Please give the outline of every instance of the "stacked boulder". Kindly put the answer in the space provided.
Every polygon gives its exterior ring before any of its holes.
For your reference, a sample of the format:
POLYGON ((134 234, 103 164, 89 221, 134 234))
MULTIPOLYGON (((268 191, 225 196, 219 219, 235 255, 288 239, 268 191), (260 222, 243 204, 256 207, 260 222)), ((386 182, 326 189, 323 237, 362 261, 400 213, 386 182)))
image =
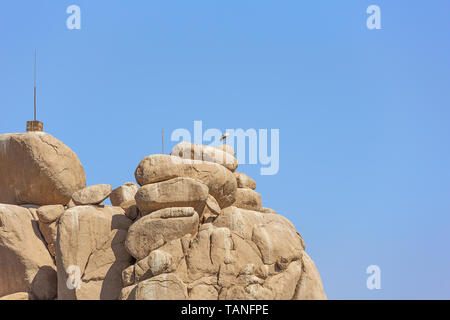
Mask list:
POLYGON ((303 240, 289 221, 271 209, 263 208, 254 180, 236 171, 238 164, 233 148, 224 144, 216 148, 185 143, 176 144, 170 155, 151 155, 142 159, 135 171, 136 183, 128 182, 115 189, 105 183, 87 187, 84 170, 75 153, 48 133, 30 132, 23 134, 0 134, 0 268, 0 299, 102 299, 106 300, 191 299, 326 299, 320 277, 314 264, 305 251, 303 240), (111 205, 102 204, 109 198, 111 205))
POLYGON ((55 253, 55 242, 57 231, 57 221, 71 198, 72 194, 86 185, 86 179, 84 170, 77 156, 72 150, 49 134, 37 132, 9 134, 0 135, 0 271, 0 296, 9 299, 54 299, 57 295, 57 275, 55 262, 53 257, 55 253))
POLYGON ((130 227, 125 244, 129 253, 136 259, 136 263, 124 270, 122 276, 124 286, 120 299, 154 300, 162 299, 325 299, 325 294, 315 265, 305 252, 302 238, 287 219, 266 208, 262 208, 261 197, 255 190, 256 182, 244 174, 235 172, 238 163, 230 146, 217 148, 181 143, 172 150, 171 155, 152 155, 144 158, 135 171, 136 180, 141 187, 136 194, 135 199, 140 218, 130 227))

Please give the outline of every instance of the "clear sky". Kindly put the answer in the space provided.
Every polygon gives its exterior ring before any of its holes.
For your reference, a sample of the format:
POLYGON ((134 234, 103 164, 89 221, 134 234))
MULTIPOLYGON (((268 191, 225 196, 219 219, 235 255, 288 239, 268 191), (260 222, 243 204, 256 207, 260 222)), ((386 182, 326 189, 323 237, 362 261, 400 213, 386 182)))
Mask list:
MULTIPOLYGON (((450 2, 446 0, 418 1, 347 0, 269 1, 264 0, 120 1, 41 1, 8 0, 0 3, 0 132, 24 132, 26 120, 33 118, 33 53, 38 50, 38 119, 44 122, 46 131, 63 141, 77 153, 86 171, 88 184, 109 183, 116 187, 127 181, 134 181, 134 170, 144 156, 161 152, 161 127, 168 134, 179 127, 193 131, 193 120, 202 120, 204 129, 264 128, 280 130, 280 167, 277 175, 261 176, 260 165, 244 165, 237 169, 255 178, 264 206, 273 208, 291 220, 305 239, 307 250, 316 262, 329 298, 391 299, 450 298, 450 37, 450 2), (367 290, 366 267, 377 264, 381 269, 381 290, 367 290), (81 30, 68 30, 66 8, 73 3, 81 7, 81 30), (368 30, 366 7, 374 4, 381 8, 381 30, 368 30)), ((166 151, 176 144, 167 140, 166 151)))

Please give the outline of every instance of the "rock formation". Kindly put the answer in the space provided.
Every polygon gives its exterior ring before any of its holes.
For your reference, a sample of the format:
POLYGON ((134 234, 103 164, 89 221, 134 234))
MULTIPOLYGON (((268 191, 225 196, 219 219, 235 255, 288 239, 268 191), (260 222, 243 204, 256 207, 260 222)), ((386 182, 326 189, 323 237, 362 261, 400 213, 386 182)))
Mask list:
POLYGON ((326 299, 319 274, 314 263, 306 253, 303 240, 291 222, 271 209, 262 207, 261 195, 256 190, 256 182, 245 174, 236 171, 238 165, 233 148, 226 145, 214 147, 182 143, 175 146, 170 155, 151 155, 144 158, 135 170, 136 184, 129 182, 113 190, 110 185, 103 184, 86 187, 84 170, 76 155, 65 145, 48 134, 36 132, 0 135, 0 266, 0 299, 51 299, 70 300, 74 299, 137 300, 178 299, 326 299), (112 205, 101 204, 109 197, 112 205))

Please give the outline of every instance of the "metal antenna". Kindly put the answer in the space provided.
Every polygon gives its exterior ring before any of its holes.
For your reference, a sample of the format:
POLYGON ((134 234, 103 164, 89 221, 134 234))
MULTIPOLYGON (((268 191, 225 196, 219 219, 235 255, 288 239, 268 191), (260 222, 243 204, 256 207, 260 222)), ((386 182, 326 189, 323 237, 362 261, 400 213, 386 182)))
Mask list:
POLYGON ((161 132, 162 136, 162 154, 164 154, 164 130, 163 128, 161 132))
POLYGON ((36 121, 36 67, 37 53, 35 49, 34 66, 34 121, 36 121))

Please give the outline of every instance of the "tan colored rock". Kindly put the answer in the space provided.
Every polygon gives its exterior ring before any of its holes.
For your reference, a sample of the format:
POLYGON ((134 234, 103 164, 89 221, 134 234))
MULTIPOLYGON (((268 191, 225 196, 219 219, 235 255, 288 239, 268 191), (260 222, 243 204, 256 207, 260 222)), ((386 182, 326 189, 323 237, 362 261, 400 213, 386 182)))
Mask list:
POLYGON ((67 210, 68 209, 71 208, 76 206, 76 205, 72 199, 70 199, 69 203, 65 206, 67 210))
POLYGON ((327 299, 323 287, 321 278, 314 263, 310 257, 304 252, 302 257, 303 269, 304 270, 299 281, 296 293, 294 297, 295 300, 323 300, 327 299))
POLYGON ((297 285, 302 273, 302 265, 300 261, 296 261, 291 263, 285 271, 270 278, 265 281, 264 287, 270 290, 274 295, 273 299, 278 300, 290 300, 294 298, 295 293, 297 285))
POLYGON ((169 273, 176 270, 173 269, 173 259, 171 254, 166 252, 158 249, 153 251, 145 258, 136 262, 135 269, 135 282, 141 281, 164 273, 169 273))
POLYGON ((77 156, 71 149, 49 134, 40 132, 27 132, 29 133, 7 134, 0 135, 0 181, 0 203, 15 204, 24 204, 29 203, 41 205, 56 204, 66 204, 70 201, 72 194, 86 185, 86 179, 84 170, 77 156))
POLYGON ((248 188, 253 190, 256 189, 256 183, 253 179, 249 177, 245 174, 240 172, 234 172, 234 175, 236 179, 238 188, 248 188))
POLYGON ((49 224, 55 221, 64 213, 65 209, 63 205, 45 205, 47 206, 42 206, 37 209, 37 213, 39 220, 43 223, 49 224))
POLYGON ((126 287, 135 284, 136 281, 135 276, 135 265, 130 265, 130 266, 123 270, 122 272, 122 276, 123 286, 126 287))
POLYGON ((143 217, 138 220, 130 227, 126 241, 126 247, 133 257, 140 260, 148 256, 150 252, 159 248, 171 240, 182 238, 186 234, 195 235, 197 231, 199 220, 199 216, 192 207, 181 207, 177 208, 167 208, 156 211, 149 215, 143 217))
POLYGON ((135 195, 139 188, 137 184, 130 182, 128 182, 113 190, 110 195, 110 200, 112 205, 115 206, 120 206, 124 203, 134 200, 135 195))
POLYGON ((142 186, 148 184, 159 182, 179 177, 186 177, 198 180, 202 182, 209 188, 209 192, 217 201, 221 208, 230 206, 235 200, 235 194, 237 187, 237 183, 233 173, 222 166, 218 164, 210 162, 185 159, 173 156, 165 155, 152 155, 144 158, 140 163, 135 172, 136 181, 142 186))
POLYGON ((27 204, 23 205, 20 205, 20 207, 22 207, 27 208, 32 216, 32 219, 36 221, 40 220, 39 219, 39 217, 37 213, 37 209, 39 208, 39 205, 36 205, 27 204))
POLYGON ((300 259, 303 251, 302 244, 295 230, 296 229, 286 228, 286 226, 276 222, 272 222, 267 224, 255 226, 253 230, 252 239, 253 243, 255 243, 261 254, 264 263, 268 265, 276 263, 280 269, 285 269, 292 261, 300 259))
POLYGON ((229 153, 214 147, 203 145, 197 145, 192 143, 184 142, 179 142, 173 149, 171 153, 172 156, 177 156, 184 159, 198 160, 203 161, 211 162, 219 164, 225 167, 231 171, 235 171, 238 165, 238 161, 234 156, 229 153))
POLYGON ((136 288, 136 300, 184 300, 188 298, 187 290, 187 286, 183 282, 176 274, 171 273, 169 274, 165 273, 139 283, 136 288))
POLYGON ((77 205, 94 205, 102 203, 104 200, 108 198, 112 191, 111 185, 105 184, 99 184, 93 185, 79 190, 72 195, 73 202, 77 205))
POLYGON ((57 225, 56 221, 53 222, 48 224, 41 221, 39 221, 39 229, 47 244, 47 247, 49 251, 52 256, 55 256, 54 245, 56 241, 57 233, 57 225))
POLYGON ((208 197, 206 201, 206 204, 211 213, 217 216, 221 214, 222 211, 219 205, 214 197, 210 195, 208 195, 208 197))
POLYGON ((236 191, 236 200, 233 206, 249 210, 260 211, 262 206, 261 195, 253 190, 248 188, 238 188, 236 191))
POLYGON ((270 215, 255 211, 235 207, 233 206, 222 209, 222 213, 213 223, 214 226, 219 227, 226 227, 244 239, 248 240, 252 240, 253 230, 254 226, 267 224, 272 222, 276 222, 283 225, 287 228, 295 229, 294 225, 286 218, 280 215, 270 215))
POLYGON ((215 219, 214 218, 221 214, 221 209, 219 205, 213 196, 209 195, 206 201, 206 205, 203 212, 202 217, 202 222, 205 223, 211 222, 215 219))
POLYGON ((211 234, 211 251, 210 256, 212 263, 216 265, 220 265, 223 263, 229 264, 232 263, 232 252, 234 245, 230 230, 227 228, 215 228, 211 234))
POLYGON ((268 208, 262 207, 259 211, 263 213, 276 214, 278 213, 274 210, 270 208, 268 208))
POLYGON ((31 300, 31 299, 30 295, 26 292, 19 292, 17 293, 11 294, 6 296, 0 297, 0 300, 31 300))
POLYGON ((140 188, 136 194, 135 199, 140 212, 144 215, 160 209, 172 207, 193 207, 198 212, 202 213, 208 196, 208 187, 203 183, 193 179, 180 177, 157 183, 146 185, 140 188))
POLYGON ((127 286, 122 289, 119 298, 119 300, 136 300, 136 292, 137 286, 136 284, 132 284, 134 285, 127 286))
POLYGON ((119 298, 122 288, 122 271, 131 265, 132 258, 126 250, 124 244, 128 229, 132 223, 130 219, 125 216, 123 211, 120 207, 104 206, 76 206, 66 211, 59 219, 58 232, 56 244, 56 259, 58 274, 58 300, 98 300, 113 300, 119 298))
POLYGON ((135 220, 139 215, 140 214, 135 200, 131 200, 131 201, 124 202, 119 206, 125 211, 125 215, 132 220, 135 220))
POLYGON ((170 273, 175 272, 182 280, 187 279, 186 273, 184 269, 184 255, 180 240, 176 239, 168 242, 163 246, 158 249, 153 251, 145 258, 136 262, 133 271, 133 276, 128 275, 129 271, 122 276, 125 283, 130 281, 127 279, 132 279, 136 283, 158 275, 164 273, 170 273))
POLYGON ((191 289, 189 293, 189 299, 192 300, 217 300, 218 298, 218 293, 217 289, 212 285, 200 284, 191 289))
POLYGON ((208 223, 209 228, 203 225, 198 234, 195 238, 186 248, 186 259, 187 267, 189 278, 193 280, 197 280, 203 277, 217 275, 219 269, 219 265, 214 265, 211 259, 211 235, 214 229, 212 225, 208 223))
POLYGON ((0 296, 8 295, 19 292, 24 292, 31 293, 37 299, 53 299, 56 294, 56 272, 54 263, 46 247, 44 240, 41 236, 37 222, 33 217, 28 209, 19 206, 0 204, 0 296))

